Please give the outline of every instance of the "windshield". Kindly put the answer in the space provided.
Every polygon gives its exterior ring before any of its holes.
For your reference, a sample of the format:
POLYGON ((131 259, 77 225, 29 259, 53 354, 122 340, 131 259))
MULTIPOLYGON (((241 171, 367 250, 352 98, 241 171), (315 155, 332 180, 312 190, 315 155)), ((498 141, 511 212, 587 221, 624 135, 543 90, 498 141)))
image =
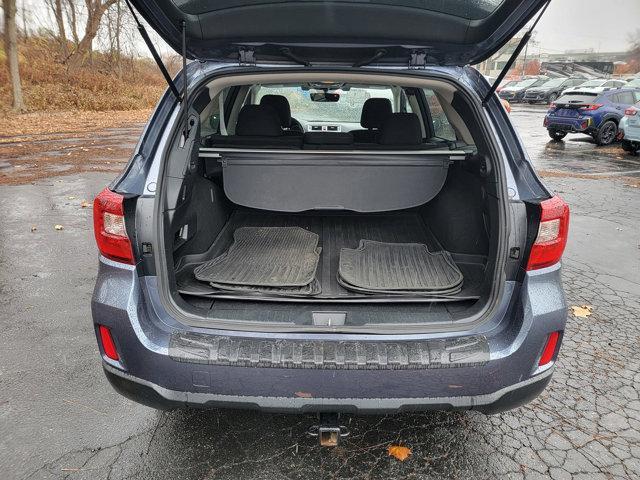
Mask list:
POLYGON ((594 80, 590 80, 584 83, 580 84, 580 87, 598 87, 602 85, 605 81, 605 80, 596 79, 594 80))
POLYGON ((546 82, 541 86, 544 88, 551 88, 560 86, 567 80, 563 78, 556 78, 558 79, 553 79, 546 82))
POLYGON ((516 85, 519 88, 523 88, 531 86, 533 86, 538 80, 534 78, 535 79, 530 79, 524 80, 520 82, 516 85))
POLYGON ((625 85, 625 87, 638 88, 640 88, 640 77, 629 82, 625 85))
POLYGON ((350 123, 360 123, 363 103, 369 98, 388 98, 394 104, 393 92, 390 87, 377 88, 373 87, 364 88, 352 87, 347 90, 336 89, 330 92, 339 94, 338 102, 320 102, 311 100, 311 91, 297 86, 260 86, 256 95, 256 104, 265 95, 272 94, 285 96, 289 102, 292 116, 299 120, 310 122, 326 121, 350 123))
POLYGON ((598 94, 593 93, 575 92, 570 92, 561 96, 555 103, 558 104, 588 104, 594 102, 598 94))

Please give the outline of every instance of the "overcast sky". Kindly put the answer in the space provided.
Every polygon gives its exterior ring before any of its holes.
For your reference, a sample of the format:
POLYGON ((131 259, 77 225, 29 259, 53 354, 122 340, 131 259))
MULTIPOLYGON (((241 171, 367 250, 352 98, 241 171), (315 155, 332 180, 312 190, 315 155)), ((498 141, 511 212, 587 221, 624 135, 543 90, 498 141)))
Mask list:
POLYGON ((536 28, 536 39, 540 44, 542 50, 551 53, 559 53, 569 49, 579 49, 592 48, 597 51, 625 51, 628 46, 628 36, 640 27, 640 0, 553 0, 536 28))
MULTIPOLYGON (((597 51, 622 51, 628 48, 628 36, 640 28, 640 0, 553 0, 537 27, 535 38, 541 51, 551 53, 561 53, 568 49, 593 49, 597 51)), ((23 3, 30 12, 31 21, 35 23, 46 24, 53 28, 54 22, 45 5, 45 0, 17 0, 19 14, 23 3)), ((155 34, 154 41, 162 52, 171 51, 155 34)), ((140 39, 137 51, 146 55, 146 48, 140 39)))

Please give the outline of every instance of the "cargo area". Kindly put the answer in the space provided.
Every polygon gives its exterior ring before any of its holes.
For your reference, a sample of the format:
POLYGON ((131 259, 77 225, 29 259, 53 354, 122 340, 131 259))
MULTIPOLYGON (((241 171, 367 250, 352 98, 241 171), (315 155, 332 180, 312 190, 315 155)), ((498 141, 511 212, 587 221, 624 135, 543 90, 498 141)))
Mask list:
POLYGON ((500 199, 492 161, 477 128, 462 119, 463 108, 450 85, 431 83, 428 89, 395 86, 365 85, 353 82, 328 86, 306 83, 299 86, 261 84, 227 88, 217 97, 211 87, 200 96, 200 107, 191 113, 189 137, 173 143, 165 173, 166 208, 163 214, 164 240, 170 294, 180 309, 203 319, 282 325, 337 326, 422 324, 426 323, 451 324, 480 313, 495 292, 496 261, 500 235, 500 199))

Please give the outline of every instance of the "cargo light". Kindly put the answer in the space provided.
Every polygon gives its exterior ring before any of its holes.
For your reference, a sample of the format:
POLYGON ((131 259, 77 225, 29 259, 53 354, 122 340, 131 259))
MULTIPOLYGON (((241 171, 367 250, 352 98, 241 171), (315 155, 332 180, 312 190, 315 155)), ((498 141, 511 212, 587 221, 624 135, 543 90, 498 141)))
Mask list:
POLYGON ((526 269, 529 271, 547 267, 555 264, 560 261, 566 245, 568 235, 569 219, 569 207, 559 196, 555 196, 540 203, 540 222, 536 239, 531 249, 526 269))
POLYGON ((132 250, 131 243, 127 235, 124 214, 124 197, 106 188, 95 198, 93 207, 94 223, 94 232, 98 248, 102 255, 112 260, 129 264, 134 264, 134 260, 132 250))

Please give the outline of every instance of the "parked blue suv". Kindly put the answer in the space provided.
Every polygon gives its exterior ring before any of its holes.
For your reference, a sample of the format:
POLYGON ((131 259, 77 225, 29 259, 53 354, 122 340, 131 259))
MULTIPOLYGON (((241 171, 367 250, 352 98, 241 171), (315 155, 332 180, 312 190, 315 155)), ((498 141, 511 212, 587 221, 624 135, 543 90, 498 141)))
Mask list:
POLYGON ((569 133, 583 133, 593 137, 597 145, 608 145, 616 139, 619 122, 624 115, 625 110, 640 100, 640 90, 621 88, 602 92, 576 91, 568 92, 563 95, 551 105, 544 119, 543 125, 547 128, 550 137, 555 140, 561 140, 569 133))
POLYGON ((485 0, 481 2, 367 2, 132 0, 138 12, 185 58, 186 67, 159 102, 127 167, 94 201, 94 227, 100 258, 91 309, 103 367, 109 381, 123 395, 153 407, 249 408, 293 412, 392 412, 429 409, 473 409, 489 413, 514 408, 537 396, 550 380, 562 342, 567 312, 560 276, 561 259, 568 235, 569 207, 539 180, 497 94, 472 64, 488 59, 548 3, 544 0, 485 0), (362 19, 385 18, 385 27, 362 19))

